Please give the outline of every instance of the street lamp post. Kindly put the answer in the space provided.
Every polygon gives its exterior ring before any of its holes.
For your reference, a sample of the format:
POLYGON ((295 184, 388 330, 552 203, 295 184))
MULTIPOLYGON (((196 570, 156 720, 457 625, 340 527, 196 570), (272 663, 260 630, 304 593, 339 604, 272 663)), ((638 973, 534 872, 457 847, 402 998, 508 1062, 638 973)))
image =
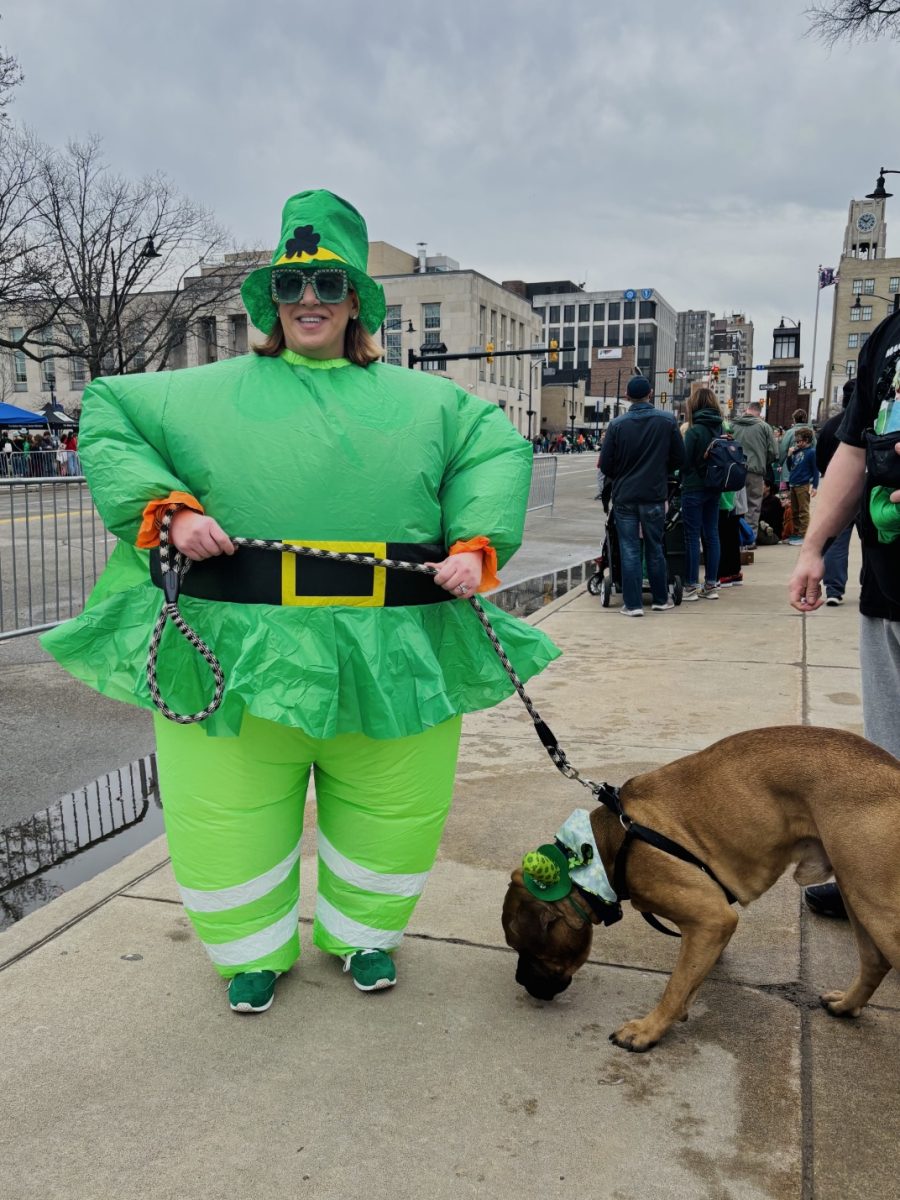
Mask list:
MULTIPOLYGON (((120 307, 117 282, 117 262, 115 253, 110 246, 110 253, 112 268, 112 294, 116 335, 118 367, 118 374, 124 374, 123 348, 120 319, 120 307)), ((140 254, 136 258, 136 262, 162 257, 155 247, 152 236, 146 239, 140 254)), ((137 238, 130 244, 129 248, 133 248, 142 238, 137 238)))
POLYGON ((532 436, 532 421, 536 413, 532 405, 532 391, 533 387, 534 371, 536 367, 541 368, 543 359, 539 358, 530 362, 529 367, 529 386, 527 415, 528 417, 528 439, 531 440, 532 436))

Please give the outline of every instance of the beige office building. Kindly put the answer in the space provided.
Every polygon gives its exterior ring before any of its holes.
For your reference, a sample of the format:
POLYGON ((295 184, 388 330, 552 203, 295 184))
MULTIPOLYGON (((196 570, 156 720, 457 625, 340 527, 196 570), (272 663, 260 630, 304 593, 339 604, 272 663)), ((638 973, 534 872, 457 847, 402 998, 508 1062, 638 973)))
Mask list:
POLYGON ((900 294, 900 257, 886 257, 885 199, 851 200, 835 288, 830 346, 822 402, 819 413, 821 419, 840 410, 844 383, 856 376, 859 354, 871 332, 893 309, 896 295, 900 294))

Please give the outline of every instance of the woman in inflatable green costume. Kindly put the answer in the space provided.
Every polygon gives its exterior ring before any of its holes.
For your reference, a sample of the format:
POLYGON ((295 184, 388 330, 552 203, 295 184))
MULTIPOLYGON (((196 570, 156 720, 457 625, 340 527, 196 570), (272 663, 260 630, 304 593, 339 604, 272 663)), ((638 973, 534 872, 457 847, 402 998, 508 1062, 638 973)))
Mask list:
MULTIPOLYGON (((520 545, 531 470, 531 448, 496 407, 441 378, 381 364, 372 338, 386 313, 382 288, 366 274, 367 226, 355 208, 327 191, 307 191, 288 199, 273 264, 253 271, 241 289, 250 317, 269 339, 249 355, 194 369, 96 380, 85 392, 79 450, 97 507, 119 542, 82 615, 44 636, 44 644, 65 668, 107 696, 152 708, 145 670, 150 635, 163 600, 148 567, 163 512, 177 503, 170 540, 197 565, 185 578, 181 612, 220 659, 227 683, 221 708, 201 724, 181 725, 156 715, 159 776, 172 863, 187 913, 220 974, 228 979, 231 1008, 245 1013, 270 1007, 276 977, 297 960, 300 837, 309 771, 314 769, 318 811, 318 893, 313 939, 322 950, 340 956, 362 991, 390 987, 397 977, 392 959, 434 860, 451 799, 462 714, 496 704, 513 690, 465 595, 496 585, 495 571, 520 545), (436 564, 434 577, 233 547, 230 536, 277 540, 436 564)), ((194 713, 208 702, 213 680, 195 648, 168 630, 159 651, 159 689, 173 709, 194 713)), ((484 604, 519 677, 529 678, 559 653, 541 632, 484 604)))

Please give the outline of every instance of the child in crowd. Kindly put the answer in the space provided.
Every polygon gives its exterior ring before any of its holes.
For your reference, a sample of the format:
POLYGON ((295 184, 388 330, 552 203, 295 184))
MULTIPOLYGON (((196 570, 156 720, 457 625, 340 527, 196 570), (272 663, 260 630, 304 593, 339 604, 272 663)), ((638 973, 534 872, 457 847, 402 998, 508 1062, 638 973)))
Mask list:
POLYGON ((814 496, 819 483, 819 475, 813 443, 812 431, 804 427, 796 430, 793 444, 788 453, 787 457, 793 526, 793 535, 789 540, 789 544, 794 545, 802 544, 809 522, 809 512, 810 498, 814 496))

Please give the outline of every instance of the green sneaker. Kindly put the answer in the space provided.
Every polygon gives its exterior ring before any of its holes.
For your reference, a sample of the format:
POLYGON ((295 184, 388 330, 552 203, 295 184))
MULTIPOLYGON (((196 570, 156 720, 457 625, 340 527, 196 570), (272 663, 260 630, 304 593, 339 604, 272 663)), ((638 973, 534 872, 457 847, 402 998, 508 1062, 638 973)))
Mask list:
POLYGON ((274 971, 259 970, 239 973, 229 981, 228 996, 231 1009, 236 1012, 245 1013, 256 1013, 265 1011, 272 1006, 277 975, 274 971))
POLYGON ((350 972, 356 987, 363 991, 381 990, 392 987, 396 984, 396 968, 390 956, 379 949, 362 949, 344 956, 344 972, 350 972))

